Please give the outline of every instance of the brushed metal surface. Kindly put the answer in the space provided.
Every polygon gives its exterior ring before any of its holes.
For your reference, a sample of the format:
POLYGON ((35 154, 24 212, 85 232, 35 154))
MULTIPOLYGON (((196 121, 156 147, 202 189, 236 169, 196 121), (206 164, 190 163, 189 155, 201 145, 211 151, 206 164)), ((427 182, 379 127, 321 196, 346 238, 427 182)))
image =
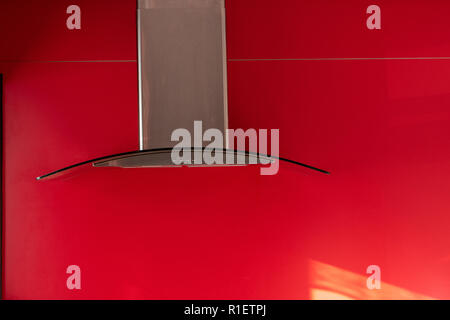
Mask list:
POLYGON ((140 119, 140 150, 175 146, 176 142, 171 142, 171 135, 174 129, 185 128, 192 132, 194 121, 203 120, 203 129, 216 128, 224 133, 228 126, 227 109, 226 49, 224 0, 140 0, 138 12, 138 33, 140 77, 139 83, 140 119))
POLYGON ((224 8, 224 0, 139 0, 139 8, 145 9, 158 8, 214 8, 212 7, 220 8, 224 8))
POLYGON ((137 152, 133 154, 129 154, 117 156, 113 156, 93 163, 93 167, 110 167, 133 168, 169 167, 178 167, 182 166, 199 167, 209 167, 213 166, 217 167, 234 166, 245 166, 265 159, 269 163, 273 162, 276 160, 266 155, 245 153, 233 150, 216 150, 216 156, 222 159, 221 163, 208 165, 203 163, 201 164, 195 164, 195 158, 198 157, 203 160, 203 150, 189 150, 190 154, 190 163, 179 165, 174 164, 171 157, 172 150, 161 150, 137 152), (226 161, 226 155, 233 155, 235 162, 227 165, 226 161), (241 162, 236 161, 241 156, 241 162))
POLYGON ((137 14, 137 34, 138 60, 137 59, 138 65, 138 102, 139 110, 138 115, 139 119, 139 149, 142 150, 144 149, 143 140, 144 142, 143 123, 143 108, 142 95, 143 97, 142 90, 142 58, 141 51, 142 53, 141 46, 141 31, 140 14, 138 9, 137 14))

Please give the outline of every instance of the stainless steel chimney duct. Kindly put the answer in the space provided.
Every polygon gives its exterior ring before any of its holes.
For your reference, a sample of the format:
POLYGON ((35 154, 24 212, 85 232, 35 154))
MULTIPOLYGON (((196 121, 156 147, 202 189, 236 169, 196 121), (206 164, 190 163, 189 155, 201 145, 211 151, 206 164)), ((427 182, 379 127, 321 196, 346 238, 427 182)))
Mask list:
POLYGON ((203 121, 203 129, 216 128, 224 132, 228 128, 227 97, 226 45, 224 0, 139 0, 137 17, 138 31, 139 100, 139 126, 140 150, 171 147, 175 145, 171 140, 171 134, 177 127, 192 130, 194 121, 199 120, 203 121))

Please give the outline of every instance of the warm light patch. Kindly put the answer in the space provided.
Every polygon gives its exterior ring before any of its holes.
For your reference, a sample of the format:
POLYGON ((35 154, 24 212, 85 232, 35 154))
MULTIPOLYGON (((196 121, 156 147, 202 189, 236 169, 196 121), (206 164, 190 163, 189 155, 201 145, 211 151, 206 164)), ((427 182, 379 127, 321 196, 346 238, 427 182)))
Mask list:
POLYGON ((353 299, 348 297, 344 295, 334 292, 326 290, 318 289, 311 289, 311 299, 314 300, 355 300, 353 299))
POLYGON ((423 295, 383 282, 381 284, 381 289, 377 290, 369 290, 366 285, 367 276, 357 274, 343 269, 319 262, 310 260, 310 298, 313 300, 430 300, 434 298, 423 295))

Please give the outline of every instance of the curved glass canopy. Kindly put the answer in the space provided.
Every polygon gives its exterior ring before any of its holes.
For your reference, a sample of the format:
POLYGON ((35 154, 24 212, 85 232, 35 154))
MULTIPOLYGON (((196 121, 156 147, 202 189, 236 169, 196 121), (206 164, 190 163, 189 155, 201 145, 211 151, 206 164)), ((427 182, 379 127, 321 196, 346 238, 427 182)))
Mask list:
POLYGON ((36 178, 39 181, 87 164, 91 164, 95 167, 110 167, 135 168, 168 167, 195 166, 241 166, 258 164, 269 164, 277 161, 281 161, 307 168, 325 174, 329 174, 329 172, 294 160, 268 155, 251 152, 228 149, 198 148, 193 147, 191 148, 163 148, 135 151, 111 155, 80 162, 43 175, 36 178), (205 153, 216 160, 211 164, 205 163, 203 160, 205 153), (177 157, 182 157, 183 161, 174 161, 174 151, 177 157))

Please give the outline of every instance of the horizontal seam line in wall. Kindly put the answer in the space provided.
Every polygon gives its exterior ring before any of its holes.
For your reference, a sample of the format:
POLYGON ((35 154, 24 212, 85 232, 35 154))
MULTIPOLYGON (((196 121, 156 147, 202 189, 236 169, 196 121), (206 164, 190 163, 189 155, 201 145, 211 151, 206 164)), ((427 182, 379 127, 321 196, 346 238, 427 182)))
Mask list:
MULTIPOLYGON (((366 58, 272 58, 264 59, 266 58, 244 59, 227 59, 228 61, 233 62, 260 61, 349 61, 372 60, 450 60, 450 57, 368 57, 366 58)), ((126 63, 137 62, 137 60, 51 60, 47 61, 43 60, 0 60, 0 63, 126 63)))
POLYGON ((258 61, 349 61, 372 60, 450 60, 450 57, 368 57, 366 58, 283 58, 263 59, 265 58, 257 59, 228 59, 228 61, 235 62, 258 61))
POLYGON ((47 61, 41 60, 0 60, 0 63, 122 63, 137 62, 137 60, 51 60, 47 61))

